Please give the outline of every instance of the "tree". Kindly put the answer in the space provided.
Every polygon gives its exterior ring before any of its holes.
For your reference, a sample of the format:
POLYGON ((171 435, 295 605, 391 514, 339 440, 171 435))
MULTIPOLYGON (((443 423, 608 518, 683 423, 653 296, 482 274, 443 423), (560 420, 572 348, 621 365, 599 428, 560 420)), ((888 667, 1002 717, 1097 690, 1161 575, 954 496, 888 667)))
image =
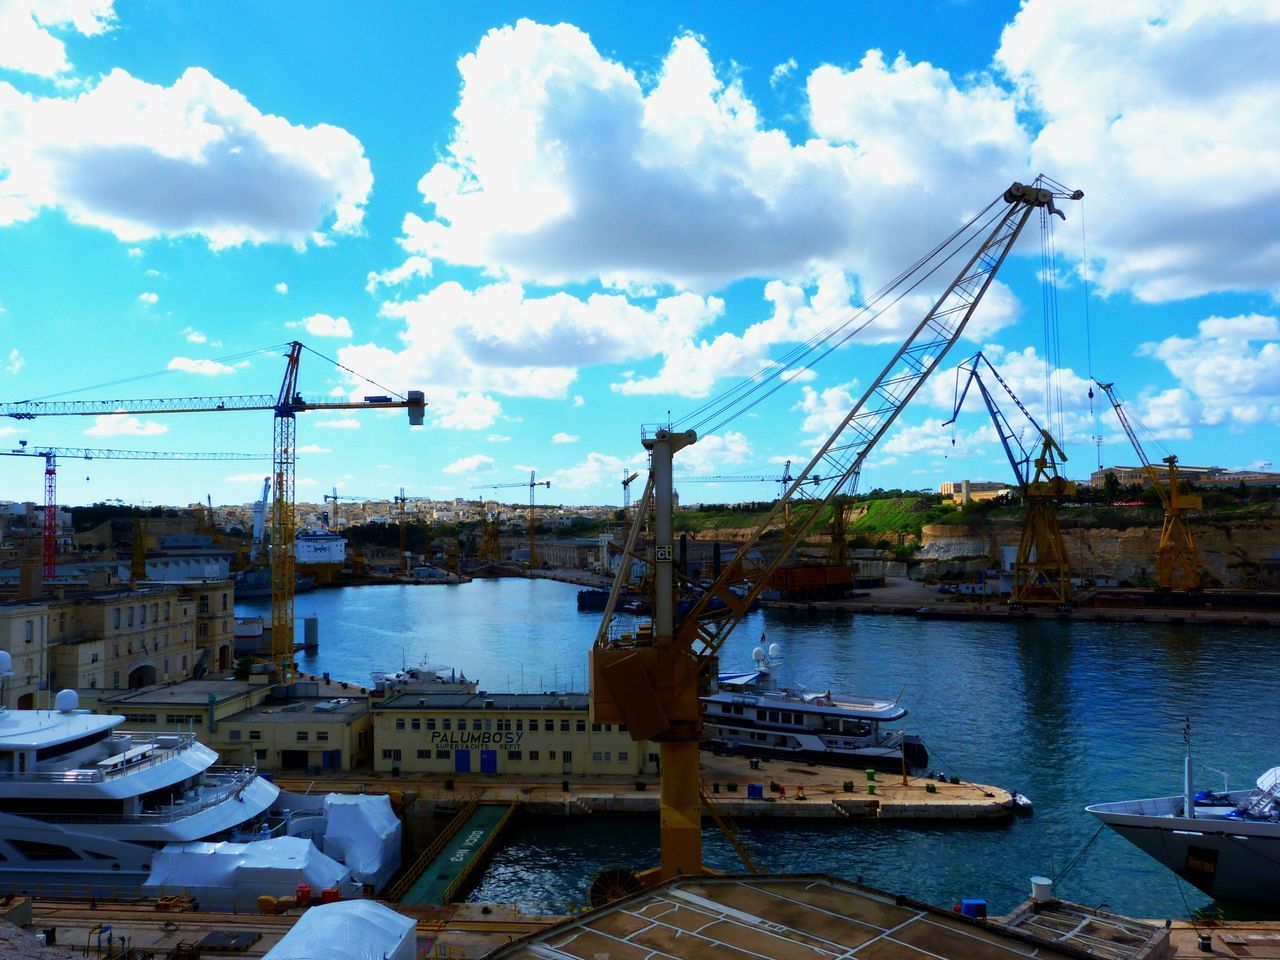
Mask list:
POLYGON ((1104 476, 1102 485, 1103 493, 1107 503, 1111 504, 1116 501, 1120 493, 1121 485, 1118 479, 1113 471, 1107 471, 1104 476))

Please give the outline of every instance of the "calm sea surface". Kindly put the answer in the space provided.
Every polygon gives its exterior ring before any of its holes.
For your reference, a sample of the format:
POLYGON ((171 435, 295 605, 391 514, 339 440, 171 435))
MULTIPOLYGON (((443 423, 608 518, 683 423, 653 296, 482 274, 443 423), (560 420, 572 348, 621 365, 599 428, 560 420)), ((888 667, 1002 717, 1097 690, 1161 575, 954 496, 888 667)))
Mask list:
MULTIPOLYGON (((1232 788, 1242 788, 1279 761, 1280 663, 1274 630, 1063 622, 1006 624, 923 621, 899 617, 757 611, 742 623, 721 652, 722 668, 746 667, 763 631, 783 648, 782 682, 848 693, 899 694, 911 712, 903 726, 925 738, 934 765, 973 780, 1019 790, 1035 802, 1035 815, 997 826, 743 825, 741 831, 762 865, 773 871, 824 871, 947 906, 962 897, 985 897, 997 911, 1025 899, 1032 874, 1057 877, 1084 851, 1057 884, 1061 896, 1138 917, 1182 916, 1207 900, 1107 829, 1092 839, 1100 824, 1083 810, 1088 803, 1180 793, 1183 717, 1191 717, 1197 774, 1203 786, 1222 787, 1222 777, 1204 764, 1229 772, 1232 788)), ((297 597, 297 613, 320 618, 320 653, 299 661, 303 670, 367 684, 370 673, 428 661, 457 668, 491 691, 581 690, 599 614, 577 612, 575 586, 550 581, 509 579, 450 586, 381 586, 319 591, 297 597)), ((615 820, 526 820, 498 855, 470 899, 538 904, 580 900, 599 866, 646 866, 656 861, 657 819, 623 823, 615 820)), ((712 829, 706 832, 706 860, 717 867, 739 868, 728 844, 712 829)), ((266 603, 239 603, 241 613, 264 613, 266 603)))

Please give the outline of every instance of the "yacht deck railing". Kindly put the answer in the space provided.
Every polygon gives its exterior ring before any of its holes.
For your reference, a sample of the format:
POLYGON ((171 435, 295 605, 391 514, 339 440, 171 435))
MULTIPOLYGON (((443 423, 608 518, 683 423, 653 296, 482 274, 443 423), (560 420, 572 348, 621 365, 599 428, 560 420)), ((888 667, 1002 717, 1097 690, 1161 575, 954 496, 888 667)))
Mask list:
MULTIPOLYGON (((115 741, 123 743, 127 737, 134 747, 156 744, 164 740, 177 740, 174 746, 153 750, 146 755, 127 760, 123 759, 111 767, 94 766, 62 770, 0 771, 0 782, 9 781, 60 783, 100 783, 147 768, 168 760, 191 747, 198 742, 194 733, 164 734, 118 731, 104 741, 109 743, 115 741)), ((122 754, 114 754, 106 759, 114 759, 122 754)))
POLYGON ((257 776, 256 765, 209 767, 206 781, 200 788, 198 797, 190 801, 178 800, 172 804, 135 814, 56 814, 33 811, 9 811, 16 815, 51 823, 121 824, 155 824, 176 822, 228 801, 239 791, 245 789, 257 776))

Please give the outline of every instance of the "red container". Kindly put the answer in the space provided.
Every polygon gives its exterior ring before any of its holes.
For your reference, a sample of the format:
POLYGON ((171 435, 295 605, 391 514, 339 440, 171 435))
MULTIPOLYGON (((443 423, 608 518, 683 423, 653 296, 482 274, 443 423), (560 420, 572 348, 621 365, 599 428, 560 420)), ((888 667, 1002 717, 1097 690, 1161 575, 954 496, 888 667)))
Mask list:
POLYGON ((341 892, 339 888, 335 887, 326 887, 321 890, 320 899, 320 904, 325 904, 337 902, 341 900, 341 892))
POLYGON ((310 905, 311 901, 311 888, 306 882, 298 884, 296 892, 296 902, 299 907, 306 907, 310 905))

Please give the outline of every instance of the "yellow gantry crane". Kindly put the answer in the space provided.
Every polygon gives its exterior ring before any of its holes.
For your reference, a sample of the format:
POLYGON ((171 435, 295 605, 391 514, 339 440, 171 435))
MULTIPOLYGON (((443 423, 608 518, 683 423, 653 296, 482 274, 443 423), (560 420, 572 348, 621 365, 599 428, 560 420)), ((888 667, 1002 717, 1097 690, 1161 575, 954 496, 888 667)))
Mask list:
POLYGON ((1113 384, 1094 380, 1108 398, 1138 458, 1142 469, 1160 497, 1164 513, 1163 524, 1156 557, 1157 585, 1164 590, 1198 590, 1205 584, 1197 546, 1185 517, 1186 511, 1203 509, 1201 496, 1183 492, 1177 466, 1177 457, 1172 455, 1162 458, 1166 466, 1167 488, 1148 457, 1121 402, 1116 395, 1113 384))
POLYGON ((1064 498, 1074 494, 1076 485, 1060 475, 1059 466, 1067 460, 1066 454, 1049 432, 1040 425, 985 355, 979 352, 961 364, 957 371, 957 392, 952 417, 944 426, 954 422, 958 416, 971 386, 976 383, 1014 473, 1026 510, 1023 527, 1015 562, 1011 606, 1048 605, 1064 608, 1072 603, 1072 589, 1070 565, 1058 518, 1059 505, 1064 498), (1012 427, 985 381, 986 376, 993 378, 1018 408, 1034 430, 1037 439, 1030 452, 1023 444, 1020 434, 1012 427))
MULTIPOLYGON (((624 552, 632 557, 651 502, 654 518, 654 617, 651 625, 625 632, 614 628, 613 615, 626 578, 626 564, 620 565, 590 657, 590 704, 593 723, 622 723, 634 740, 660 743, 660 866, 636 875, 635 882, 644 886, 681 875, 702 875, 701 804, 698 754, 702 728, 701 695, 710 690, 720 648, 774 574, 837 495, 854 486, 867 456, 955 343, 1032 213, 1056 213, 1054 199, 1083 197, 1081 191, 1066 191, 1042 178, 1028 186, 1017 182, 898 280, 889 291, 901 290, 933 260, 933 270, 975 241, 975 236, 985 236, 946 290, 829 437, 720 574, 680 619, 676 619, 672 465, 675 454, 698 441, 696 430, 677 430, 668 425, 643 429, 641 440, 650 457, 649 477, 624 552), (765 532, 776 525, 795 497, 807 498, 815 508, 800 513, 772 558, 748 567, 765 532), (823 483, 810 483, 819 474, 823 483)), ((751 390, 732 391, 722 409, 704 414, 712 424, 751 390)))
POLYGON ((278 394, 236 395, 204 397, 71 401, 23 401, 0 404, 0 415, 23 421, 41 416, 102 416, 107 415, 201 413, 264 410, 273 410, 273 496, 271 529, 272 615, 272 657, 281 683, 289 683, 294 677, 294 616, 296 513, 295 486, 297 449, 296 438, 296 416, 303 412, 366 409, 407 409, 410 425, 422 425, 425 412, 424 392, 412 389, 402 396, 370 395, 357 402, 305 396, 298 392, 298 373, 304 344, 294 340, 287 345, 286 368, 278 394))

